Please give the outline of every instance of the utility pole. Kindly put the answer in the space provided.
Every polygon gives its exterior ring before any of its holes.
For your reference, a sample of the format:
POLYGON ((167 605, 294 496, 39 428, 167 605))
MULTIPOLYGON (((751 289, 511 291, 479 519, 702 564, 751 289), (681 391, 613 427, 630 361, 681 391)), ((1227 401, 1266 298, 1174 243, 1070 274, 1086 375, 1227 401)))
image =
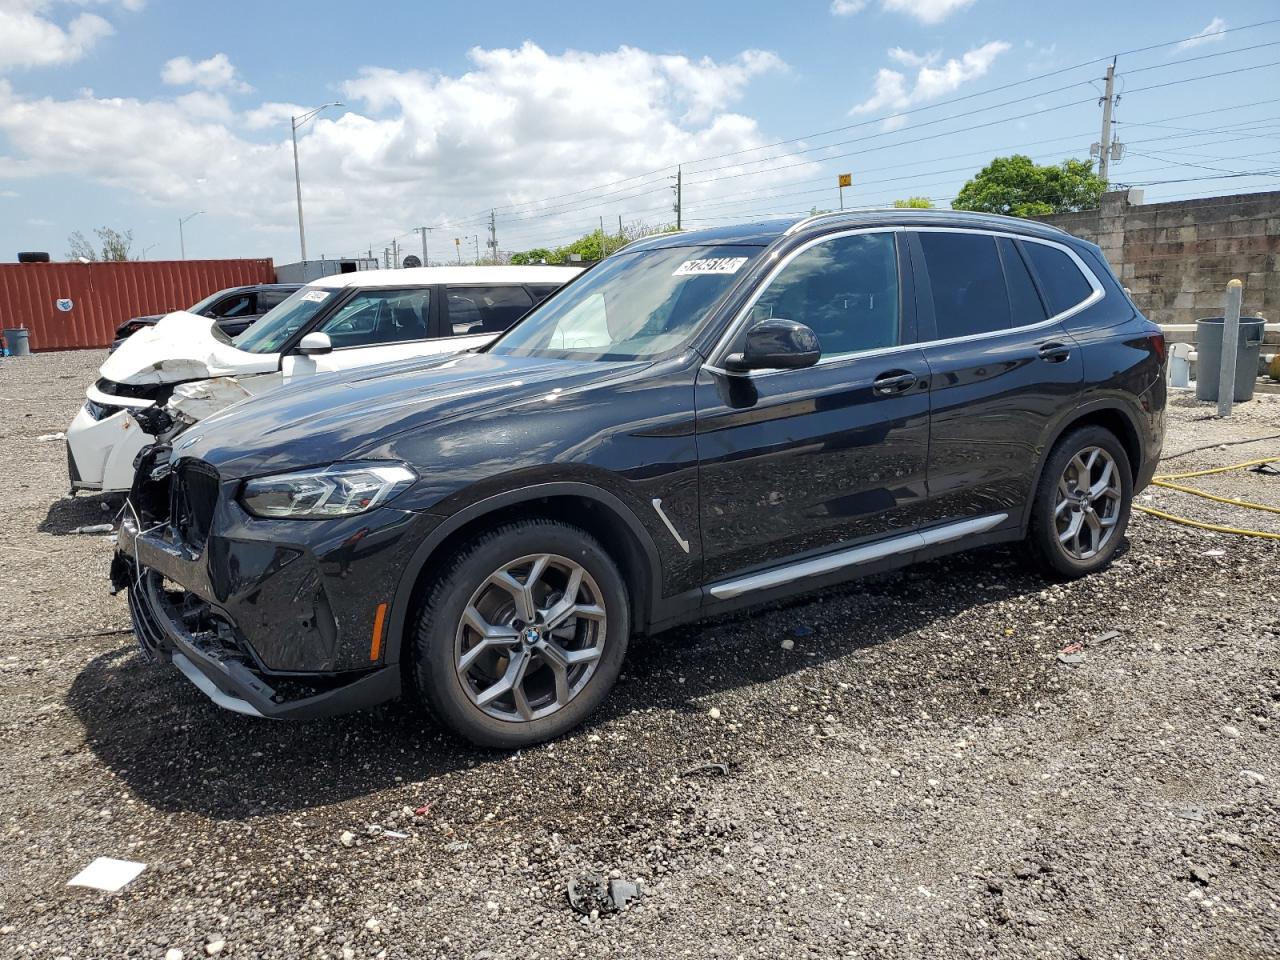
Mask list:
POLYGON ((1097 144, 1099 161, 1098 174, 1104 183, 1108 183, 1109 175, 1109 168, 1112 145, 1112 116, 1114 99, 1115 57, 1112 64, 1108 66, 1105 81, 1105 92, 1101 102, 1103 109, 1103 116, 1100 142, 1097 144))
POLYGON ((383 256, 383 265, 385 269, 390 269, 390 259, 391 253, 389 247, 384 247, 383 256))
POLYGON ((398 239, 393 238, 392 243, 392 258, 391 262, 392 268, 399 268, 400 264, 400 260, 398 244, 398 239))
POLYGON ((427 233, 434 228, 421 226, 414 229, 420 234, 422 249, 422 261, 424 267, 429 266, 428 251, 428 242, 427 233))
POLYGON ((489 229, 490 236, 488 243, 490 250, 490 257, 495 265, 498 261, 498 245, 496 237, 496 218, 494 210, 491 209, 489 229))
POLYGON ((181 259, 186 260, 185 249, 184 224, 188 221, 204 212, 202 210, 191 214, 186 217, 178 218, 178 222, 180 237, 180 247, 181 259))
POLYGON ((673 206, 673 210, 676 216, 676 226, 677 230, 682 229, 682 166, 678 165, 675 178, 676 182, 673 188, 675 195, 675 201, 673 206))
POLYGON ((475 265, 479 265, 480 260, 479 251, 479 244, 478 235, 472 235, 475 258, 475 265))
POLYGON ((293 154, 295 173, 295 183, 301 260, 306 262, 307 256, 302 201, 298 152, 297 130, 315 117, 324 110, 330 107, 340 107, 344 105, 340 102, 330 102, 322 105, 301 115, 290 117, 293 154))

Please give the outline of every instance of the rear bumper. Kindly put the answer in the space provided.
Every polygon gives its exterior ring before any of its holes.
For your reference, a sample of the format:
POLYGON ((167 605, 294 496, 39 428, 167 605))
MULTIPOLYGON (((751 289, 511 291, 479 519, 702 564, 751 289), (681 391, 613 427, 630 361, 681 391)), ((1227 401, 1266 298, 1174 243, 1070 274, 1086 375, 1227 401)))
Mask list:
MULTIPOLYGON (((401 684, 398 668, 392 665, 350 676, 327 678, 324 689, 292 698, 272 685, 273 679, 260 673, 245 659, 228 655, 226 649, 210 638, 189 632, 180 613, 166 597, 158 574, 148 569, 120 571, 131 580, 128 590, 129 609, 134 631, 145 657, 169 661, 219 707, 255 717, 304 719, 349 712, 382 703, 400 696, 401 684)), ((129 562, 118 556, 116 563, 129 562)))

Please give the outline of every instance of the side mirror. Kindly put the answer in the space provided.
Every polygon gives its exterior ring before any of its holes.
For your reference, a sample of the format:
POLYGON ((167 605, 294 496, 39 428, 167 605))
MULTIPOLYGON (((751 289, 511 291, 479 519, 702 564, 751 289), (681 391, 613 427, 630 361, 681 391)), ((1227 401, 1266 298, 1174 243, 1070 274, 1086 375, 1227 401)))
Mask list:
POLYGON ((326 333, 318 332, 312 332, 304 336, 299 343, 297 351, 300 355, 309 356, 325 355, 331 353, 333 349, 330 337, 326 333))
POLYGON ((821 356, 820 344, 817 336, 811 328, 798 322, 777 317, 759 322, 747 331, 743 352, 729 355, 725 361, 726 369, 737 373, 760 369, 795 369, 813 366, 821 356))

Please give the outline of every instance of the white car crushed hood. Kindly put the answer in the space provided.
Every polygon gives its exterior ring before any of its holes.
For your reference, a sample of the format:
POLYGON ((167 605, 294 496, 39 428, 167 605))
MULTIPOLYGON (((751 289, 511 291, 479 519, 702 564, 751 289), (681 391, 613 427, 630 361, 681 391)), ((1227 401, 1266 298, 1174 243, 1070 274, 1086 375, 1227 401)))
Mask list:
POLYGON ((156 325, 139 331, 128 338, 101 366, 100 373, 104 379, 117 383, 135 385, 164 384, 228 376, 240 376, 271 372, 279 369, 279 354, 256 354, 240 350, 214 335, 216 321, 183 311, 176 311, 165 316, 156 325))

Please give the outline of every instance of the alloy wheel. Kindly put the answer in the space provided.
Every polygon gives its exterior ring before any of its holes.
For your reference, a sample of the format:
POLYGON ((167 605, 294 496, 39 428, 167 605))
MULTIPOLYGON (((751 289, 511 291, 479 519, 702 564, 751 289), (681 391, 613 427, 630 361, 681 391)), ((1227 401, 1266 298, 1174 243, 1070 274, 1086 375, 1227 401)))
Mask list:
POLYGON ((1067 464, 1058 482, 1058 492, 1054 514, 1055 526, 1062 549, 1075 560, 1086 561, 1098 555, 1108 544, 1116 532, 1123 501, 1122 483, 1119 469, 1113 457, 1102 447, 1090 446, 1079 451, 1067 464))
POLYGON ((523 556, 492 572, 470 598, 456 629, 455 668, 462 687, 474 705, 493 718, 515 722, 538 720, 563 708, 582 691, 596 671, 605 643, 607 619, 600 589, 590 574, 580 563, 552 553, 523 556))

